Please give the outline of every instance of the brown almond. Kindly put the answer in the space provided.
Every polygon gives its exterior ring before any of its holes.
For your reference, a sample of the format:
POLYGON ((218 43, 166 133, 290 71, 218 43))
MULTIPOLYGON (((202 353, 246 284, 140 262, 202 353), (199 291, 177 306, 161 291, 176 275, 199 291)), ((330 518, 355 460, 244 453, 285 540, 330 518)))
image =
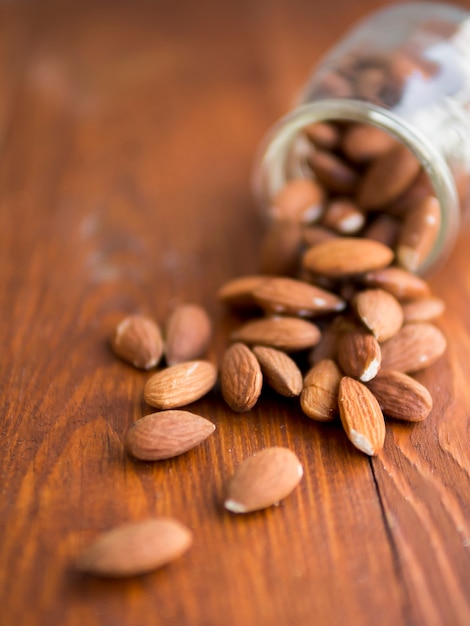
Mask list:
POLYGON ((343 235, 350 235, 359 232, 363 227, 365 223, 365 214, 359 209, 355 203, 347 198, 336 198, 328 203, 326 207, 325 212, 321 219, 321 224, 343 235))
POLYGON ((310 140, 319 148, 330 150, 338 146, 340 139, 340 130, 337 125, 326 122, 317 122, 312 124, 311 124, 304 129, 310 140))
POLYGON ((365 238, 377 241, 393 249, 397 243, 401 227, 401 223, 394 217, 383 212, 375 217, 364 230, 362 236, 365 238))
POLYGON ((303 317, 309 317, 325 313, 344 309, 346 304, 343 300, 334 294, 321 288, 296 279, 284 277, 273 277, 267 279, 256 288, 253 295, 256 302, 268 313, 292 315, 303 317))
POLYGON ((309 370, 306 375, 304 381, 304 385, 300 396, 300 400, 302 411, 310 418, 320 421, 332 421, 336 417, 338 410, 338 398, 339 386, 342 376, 341 372, 335 362, 330 359, 325 359, 320 361, 309 370))
POLYGON ((441 211, 438 199, 432 196, 428 196, 407 213, 404 219, 396 249, 397 260, 400 265, 411 272, 417 272, 422 266, 435 244, 440 230, 441 220, 441 211))
POLYGON ((352 193, 356 186, 358 179, 358 173, 338 157, 330 152, 316 149, 309 159, 311 167, 318 181, 326 187, 329 191, 345 194, 352 193))
POLYGON ((146 383, 144 389, 144 399, 149 405, 159 409, 171 409, 184 406, 201 398, 213 388, 217 379, 217 369, 212 363, 202 360, 195 360, 168 367, 154 374, 146 383))
POLYGON ((362 279, 366 285, 374 287, 379 287, 387 291, 393 295, 400 301, 404 301, 429 296, 430 294, 430 289, 427 283, 421 278, 401 268, 393 267, 389 267, 368 272, 362 279))
POLYGON ((372 161, 363 176, 358 187, 357 202, 361 208, 367 210, 380 208, 394 201, 406 190, 417 177, 420 171, 420 163, 408 148, 400 144, 391 150, 372 161))
POLYGON ((302 232, 300 224, 293 222, 272 222, 265 234, 260 247, 260 271, 262 274, 279 275, 293 275, 297 270, 300 262, 300 258, 302 247, 302 232))
POLYGON ((279 394, 286 397, 294 397, 299 395, 302 389, 302 375, 299 368, 293 359, 283 352, 266 346, 254 346, 253 351, 260 364, 262 373, 265 381, 279 394))
POLYGON ((357 329, 341 334, 338 341, 337 356, 340 367, 346 375, 360 380, 364 382, 368 381, 375 377, 381 366, 381 351, 380 346, 376 338, 369 332, 361 329, 357 329))
POLYGON ((77 561, 76 565, 78 570, 98 576, 114 578, 120 578, 143 574, 147 573, 171 562, 183 555, 188 549, 192 542, 192 532, 180 522, 172 518, 163 517, 124 524, 102 534, 84 551, 77 561))
POLYGON ((304 178, 299 178, 287 182, 281 190, 276 195, 269 210, 269 215, 272 219, 283 222, 288 221, 299 223, 308 223, 316 221, 320 216, 323 210, 324 193, 321 187, 313 180, 304 178))
POLYGON ((141 369, 149 369, 156 366, 162 357, 163 351, 163 341, 160 329, 156 322, 150 318, 140 314, 136 314, 127 317, 122 320, 117 327, 110 343, 115 354, 127 362, 141 369))
POLYGON ((404 323, 415 322, 424 322, 433 320, 442 315, 445 310, 445 304, 442 299, 435 297, 431 297, 427 298, 423 298, 403 304, 404 323))
POLYGON ((126 434, 125 446, 129 454, 138 459, 148 461, 153 461, 172 458, 182 454, 198 445, 213 433, 216 425, 204 418, 184 410, 167 410, 147 415, 135 421, 126 434))
POLYGON ((241 413, 249 411, 256 404, 261 392, 263 379, 261 369, 258 360, 250 349, 242 343, 235 343, 227 349, 222 359, 220 370, 220 385, 223 398, 232 410, 241 413))
POLYGON ((331 277, 340 277, 357 274, 385 267, 392 262, 394 254, 391 249, 376 241, 356 238, 340 237, 319 244, 307 250, 303 257, 303 264, 308 270, 331 277))
POLYGON ((266 448, 247 458, 237 467, 227 486, 226 497, 224 505, 226 509, 234 513, 247 513, 263 509, 278 503, 290 494, 299 483, 303 475, 303 468, 296 454, 287 448, 279 447, 266 448))
POLYGON ((396 370, 408 373, 412 373, 430 366, 444 354, 447 344, 446 340, 442 332, 432 324, 424 322, 403 325, 401 330, 381 346, 382 354, 382 368, 396 370))
POLYGON ((418 176, 406 190, 396 199, 391 203, 381 208, 382 211, 389 215, 400 219, 407 215, 409 211, 427 197, 433 193, 433 189, 428 176, 426 172, 423 169, 418 176))
POLYGON ((386 340, 393 336, 402 326, 404 317, 402 307, 398 301, 393 295, 382 289, 368 289, 358 293, 353 300, 353 305, 357 315, 362 322, 372 333, 379 342, 386 340))
POLYGON ((199 305, 195 304, 183 304, 176 307, 169 317, 165 329, 165 353, 167 364, 172 365, 196 359, 205 353, 209 345, 212 333, 212 323, 205 309, 199 305))
POLYGON ((309 357, 309 362, 312 366, 324 359, 336 359, 337 353, 338 340, 341 333, 344 329, 344 321, 342 317, 338 316, 322 330, 320 339, 310 352, 309 357))
POLYGON ((396 145, 397 140, 380 128, 367 124, 353 124, 345 131, 341 144, 342 149, 348 158, 355 162, 362 162, 370 160, 379 156, 387 152, 396 145))
POLYGON ((318 225, 305 225, 302 229, 302 239, 305 244, 310 247, 318 244, 324 241, 332 239, 338 237, 339 235, 331 230, 322 226, 318 225))
POLYGON ((217 292, 218 299, 229 306, 236 308, 249 308, 255 306, 255 302, 253 296, 254 290, 266 279, 266 275, 247 275, 232 279, 222 285, 217 292))
POLYGON ((378 401, 384 414, 388 417, 405 421, 420 421, 426 418, 432 410, 433 403, 431 395, 425 387, 413 378, 402 372, 390 370, 381 370, 374 379, 367 383, 367 386, 374 395, 378 401))
POLYGON ((292 352, 309 348, 316 344, 320 338, 320 331, 314 324, 305 320, 292 317, 281 317, 273 316, 253 320, 246 323, 232 334, 232 340, 254 345, 258 344, 279 349, 288 352, 292 352))
POLYGON ((355 447, 370 456, 377 455, 383 447, 385 436, 385 421, 379 403, 370 390, 362 383, 352 378, 345 376, 340 383, 338 403, 341 421, 346 434, 355 447))

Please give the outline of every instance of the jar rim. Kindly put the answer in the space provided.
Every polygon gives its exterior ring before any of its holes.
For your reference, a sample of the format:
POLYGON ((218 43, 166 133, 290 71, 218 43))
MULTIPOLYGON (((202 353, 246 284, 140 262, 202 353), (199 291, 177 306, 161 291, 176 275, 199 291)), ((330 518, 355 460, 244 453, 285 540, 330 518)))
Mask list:
POLYGON ((425 136, 391 111, 364 101, 349 99, 325 99, 301 105, 280 119, 269 130, 256 156, 253 183, 254 192, 261 205, 265 205, 287 182, 287 159, 293 144, 300 131, 308 125, 318 122, 348 121, 369 124, 384 130, 410 149, 419 161, 428 175, 441 209, 441 225, 436 242, 429 254, 418 270, 417 274, 427 274, 443 261, 454 245, 459 230, 460 222, 459 202, 455 183, 449 167, 443 156, 439 153, 425 136))

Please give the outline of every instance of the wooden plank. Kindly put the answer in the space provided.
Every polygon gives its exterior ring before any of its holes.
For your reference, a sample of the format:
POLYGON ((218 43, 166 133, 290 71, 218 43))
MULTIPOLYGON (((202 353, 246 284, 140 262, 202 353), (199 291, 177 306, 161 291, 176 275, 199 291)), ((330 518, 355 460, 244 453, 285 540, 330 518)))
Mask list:
MULTIPOLYGON (((464 445, 469 413, 465 382, 470 321, 459 313, 469 303, 464 243, 434 283, 436 292, 450 298, 450 310, 443 321, 448 338, 459 337, 446 360, 426 375, 431 388, 440 389, 432 419, 424 425, 390 428, 384 454, 372 463, 353 449, 338 426, 316 425, 302 415, 296 403, 267 394, 249 415, 237 416, 226 408, 217 389, 191 408, 217 423, 215 436, 187 455, 157 464, 132 462, 121 445, 128 426, 146 411, 141 392, 147 376, 114 359, 107 344, 117 317, 138 310, 155 315, 162 323, 174 303, 193 300, 206 306, 218 323, 213 352, 222 353, 230 324, 213 296, 220 283, 255 267, 262 226, 248 185, 255 147, 267 127, 288 103, 286 95, 311 64, 305 58, 317 9, 309 3, 257 5, 207 2, 185 8, 146 4, 106 6, 93 3, 44 3, 39 13, 25 13, 18 28, 34 17, 35 31, 22 84, 18 88, 0 170, 0 307, 2 311, 0 377, 2 408, 0 475, 0 600, 4 625, 77 624, 247 626, 410 624, 465 624, 468 616, 468 458, 464 445), (77 553, 100 532, 121 522, 158 514, 173 514, 194 530, 195 544, 185 557, 155 574, 128 581, 98 581, 77 575, 72 566, 77 553), (241 518, 222 509, 224 481, 242 458, 267 445, 288 445, 304 463, 305 477, 298 489, 278 507, 241 518), (290 56, 289 63, 273 52, 280 41, 290 56), (303 64, 290 69, 298 55, 303 64)), ((322 9, 333 38, 340 27, 336 9, 322 9)), ((323 51, 326 35, 311 45, 312 60, 323 51)), ((345 7, 344 26, 352 10, 345 7)))

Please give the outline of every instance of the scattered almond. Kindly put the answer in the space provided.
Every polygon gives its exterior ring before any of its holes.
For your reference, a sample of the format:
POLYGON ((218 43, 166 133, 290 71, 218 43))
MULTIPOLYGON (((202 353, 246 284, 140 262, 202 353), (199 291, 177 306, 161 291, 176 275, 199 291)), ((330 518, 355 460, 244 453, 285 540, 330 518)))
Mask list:
POLYGON ((427 298, 423 298, 403 304, 404 322, 421 322, 430 321, 442 315, 445 309, 445 304, 442 299, 435 297, 431 297, 427 298))
POLYGON ((445 351, 447 343, 443 333, 435 326, 426 322, 405 324, 401 330, 381 346, 382 352, 382 368, 396 370, 408 373, 412 373, 428 367, 440 358, 445 351))
POLYGON ((183 304, 176 307, 169 317, 166 325, 165 348, 165 354, 168 365, 173 365, 187 361, 193 360, 203 355, 206 351, 209 345, 212 333, 212 323, 205 309, 197 304, 183 304))
POLYGON ((144 389, 144 399, 149 405, 159 409, 171 409, 184 406, 199 399, 209 392, 215 384, 217 379, 217 369, 212 363, 202 360, 195 360, 168 367, 154 374, 146 383, 144 389))
POLYGON ((340 383, 338 403, 341 421, 346 434, 355 447, 370 456, 377 455, 383 447, 385 436, 385 421, 379 403, 370 390, 362 383, 352 378, 345 376, 340 383))
POLYGON ((296 315, 302 317, 309 317, 328 312, 343 310, 346 305, 342 299, 328 291, 302 281, 284 277, 272 277, 267 279, 256 288, 253 295, 256 302, 269 313, 277 314, 296 315))
POLYGON ((367 386, 374 395, 378 401, 384 414, 388 417, 406 421, 420 421, 426 418, 432 409, 433 403, 432 398, 428 390, 421 384, 413 378, 402 372, 390 370, 381 370, 374 379, 367 383, 367 386))
POLYGON ((153 461, 171 458, 182 454, 198 445, 213 433, 216 425, 206 419, 187 411, 179 410, 167 410, 144 416, 136 421, 128 430, 125 441, 125 446, 130 455, 138 459, 148 461, 153 461))
POLYGON ((404 317, 402 307, 396 298, 387 291, 380 289, 368 289, 358 293, 353 300, 353 304, 357 315, 364 325, 369 329, 379 342, 387 340, 395 334, 402 326, 404 317))
POLYGON ((334 361, 330 359, 325 359, 320 361, 309 370, 304 379, 304 385, 301 393, 300 400, 302 411, 310 418, 320 421, 332 421, 336 417, 338 410, 338 398, 339 386, 342 375, 338 367, 334 361))
POLYGON ((303 384, 301 371, 293 359, 283 352, 270 347, 260 346, 254 346, 253 352, 260 364, 264 380, 279 394, 286 397, 294 397, 299 395, 302 389, 303 384))
POLYGON ((433 248, 437 240, 441 225, 441 214, 440 205, 437 199, 433 196, 428 196, 410 210, 405 216, 396 248, 397 260, 400 265, 410 271, 415 272, 419 270, 433 248))
POLYGON ((246 323, 232 334, 232 340, 238 341, 252 345, 257 344, 275 348, 289 352, 302 350, 313 346, 320 340, 320 331, 314 324, 305 320, 292 317, 283 317, 273 316, 253 320, 246 323))
POLYGON ((225 508, 234 513, 247 513, 263 509, 276 504, 289 495, 299 483, 303 475, 303 468, 296 454, 287 448, 281 447, 266 448, 247 458, 237 467, 227 486, 225 504, 225 508))
POLYGON ((385 268, 371 271, 362 277, 365 284, 369 286, 382 288, 392 294, 400 301, 404 301, 429 296, 430 292, 429 285, 421 278, 404 269, 396 267, 387 267, 385 268))
POLYGON ((138 368, 145 369, 149 369, 156 366, 162 357, 163 351, 163 341, 160 329, 156 322, 150 318, 140 314, 136 314, 127 317, 120 322, 111 341, 113 351, 122 359, 138 368))
POLYGON ((266 275, 248 275, 235 278, 225 283, 218 291, 217 295, 219 300, 230 306, 243 308, 247 308, 255 306, 255 302, 253 296, 255 289, 266 279, 266 275))
POLYGON ((337 356, 340 367, 346 375, 360 380, 364 382, 368 381, 375 377, 380 368, 382 359, 380 346, 376 338, 366 330, 356 329, 346 333, 342 333, 338 340, 337 356))
POLYGON ((98 576, 114 578, 127 577, 146 573, 165 565, 183 555, 188 549, 192 542, 192 532, 180 522, 174 519, 161 517, 122 525, 104 533, 84 551, 77 561, 76 565, 78 570, 98 576))
POLYGON ((242 343, 235 343, 227 349, 222 359, 220 370, 220 385, 223 398, 233 411, 241 413, 249 411, 256 404, 261 392, 263 379, 261 369, 258 360, 250 349, 242 343))
POLYGON ((394 255, 391 249, 376 241, 356 238, 339 237, 319 244, 311 248, 304 254, 303 261, 304 267, 314 272, 332 277, 340 277, 363 273, 389 265, 393 259, 394 255))
POLYGON ((269 212, 270 216, 275 220, 280 221, 307 222, 313 222, 319 218, 323 210, 324 193, 320 186, 314 181, 310 179, 303 178, 289 181, 275 197, 269 212))

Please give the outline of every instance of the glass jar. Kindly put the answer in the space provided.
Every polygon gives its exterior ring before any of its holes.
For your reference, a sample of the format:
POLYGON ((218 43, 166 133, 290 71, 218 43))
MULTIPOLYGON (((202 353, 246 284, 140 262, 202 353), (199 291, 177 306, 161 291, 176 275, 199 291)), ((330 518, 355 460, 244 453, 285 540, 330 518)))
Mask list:
POLYGON ((417 273, 426 273, 447 256, 453 246, 461 224, 462 213, 468 212, 470 163, 470 13, 453 5, 434 3, 413 3, 396 5, 380 10, 363 20, 317 64, 294 109, 274 125, 263 142, 255 171, 255 189, 262 206, 268 207, 276 195, 290 179, 313 175, 305 163, 305 128, 317 122, 353 123, 369 124, 385 131, 410 149, 426 172, 440 207, 440 230, 432 248, 418 269, 417 273))

